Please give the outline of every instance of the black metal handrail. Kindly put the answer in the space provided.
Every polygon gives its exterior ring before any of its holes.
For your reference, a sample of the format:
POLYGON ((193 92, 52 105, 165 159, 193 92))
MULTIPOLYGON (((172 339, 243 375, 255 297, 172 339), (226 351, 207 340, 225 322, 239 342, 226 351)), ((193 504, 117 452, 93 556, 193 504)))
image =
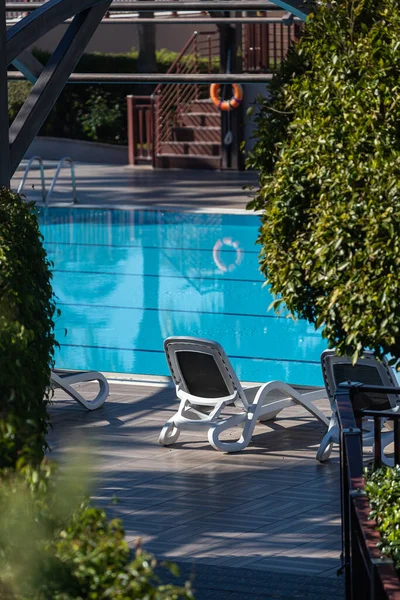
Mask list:
POLYGON ((374 521, 369 518, 371 509, 366 495, 362 443, 362 418, 372 416, 374 429, 374 465, 379 467, 382 463, 381 428, 383 419, 394 422, 395 464, 398 464, 400 442, 398 434, 399 430, 400 410, 381 410, 353 408, 358 405, 357 396, 376 393, 394 395, 400 394, 400 388, 368 385, 350 382, 338 386, 335 396, 340 432, 341 505, 342 519, 342 567, 345 574, 346 600, 377 600, 385 599, 400 600, 400 582, 391 560, 382 556, 377 546, 380 536, 374 521))

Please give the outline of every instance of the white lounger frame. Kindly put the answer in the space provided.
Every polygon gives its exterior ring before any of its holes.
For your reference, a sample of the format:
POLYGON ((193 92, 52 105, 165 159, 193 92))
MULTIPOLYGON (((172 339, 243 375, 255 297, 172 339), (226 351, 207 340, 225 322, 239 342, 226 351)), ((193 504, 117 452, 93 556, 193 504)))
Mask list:
MULTIPOLYGON (((330 402, 332 413, 328 430, 321 442, 316 456, 317 460, 321 462, 327 461, 333 449, 333 444, 339 444, 340 440, 340 433, 336 408, 334 397, 337 386, 340 382, 335 380, 334 367, 335 364, 340 364, 351 365, 352 363, 349 357, 338 356, 334 350, 325 350, 321 356, 321 363, 324 380, 328 397, 330 402)), ((359 360, 364 364, 377 371, 383 386, 392 387, 397 387, 398 383, 392 370, 385 358, 381 361, 378 361, 372 352, 366 351, 359 360)), ((367 422, 363 428, 363 441, 368 445, 373 444, 373 434, 370 426, 367 422)), ((382 449, 393 441, 393 433, 387 432, 382 434, 382 449)), ((392 409, 396 409, 399 398, 395 395, 387 395, 392 409)), ((390 460, 387 460, 382 451, 382 459, 385 464, 391 464, 390 460)), ((366 383, 359 380, 358 383, 366 383)))
POLYGON ((325 425, 329 426, 329 420, 312 402, 325 397, 327 391, 323 390, 302 394, 281 381, 273 381, 254 387, 243 389, 227 356, 221 346, 216 341, 190 337, 173 337, 165 340, 164 346, 165 352, 180 404, 178 411, 167 422, 160 433, 159 444, 167 446, 176 442, 182 430, 208 429, 208 441, 217 450, 228 452, 237 452, 244 449, 250 442, 257 420, 264 421, 273 420, 282 409, 295 405, 301 405, 325 425), (213 357, 227 391, 227 395, 217 398, 203 397, 191 394, 180 367, 178 356, 180 352, 189 352, 207 354, 213 357), (238 426, 243 429, 239 439, 232 442, 222 441, 218 438, 223 431, 238 426), (223 411, 229 405, 234 405, 242 411, 238 414, 224 416, 223 411), (280 392, 284 397, 278 400, 271 398, 271 392, 280 392))
POLYGON ((51 385, 54 389, 59 388, 66 392, 70 397, 82 405, 88 410, 92 411, 97 409, 103 405, 109 394, 109 385, 106 379, 101 373, 93 371, 71 371, 55 370, 51 372, 51 385), (85 399, 72 385, 91 381, 97 381, 100 387, 98 395, 92 400, 85 399))

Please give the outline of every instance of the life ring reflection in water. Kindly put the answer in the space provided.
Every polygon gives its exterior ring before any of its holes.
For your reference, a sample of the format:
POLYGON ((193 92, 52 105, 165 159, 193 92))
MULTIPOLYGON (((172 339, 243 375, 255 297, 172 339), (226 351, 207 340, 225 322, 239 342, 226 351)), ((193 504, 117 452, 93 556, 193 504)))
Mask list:
POLYGON ((239 84, 232 84, 233 94, 232 98, 228 100, 224 100, 220 98, 220 92, 221 84, 211 84, 210 89, 210 97, 212 101, 220 110, 225 111, 231 111, 234 109, 238 108, 243 98, 243 87, 239 84))
POLYGON ((231 272, 237 268, 241 263, 243 259, 243 252, 240 247, 239 243, 231 238, 226 237, 221 239, 217 240, 213 248, 213 258, 216 265, 220 271, 225 272, 231 272), (221 253, 224 246, 235 249, 235 260, 229 264, 224 262, 221 257, 221 253))

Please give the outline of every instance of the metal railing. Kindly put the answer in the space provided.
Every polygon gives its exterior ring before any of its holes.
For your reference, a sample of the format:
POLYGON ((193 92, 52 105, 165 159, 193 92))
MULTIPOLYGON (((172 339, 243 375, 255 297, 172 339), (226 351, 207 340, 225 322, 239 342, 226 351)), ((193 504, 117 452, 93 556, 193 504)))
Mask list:
POLYGON ((65 163, 69 163, 70 167, 71 178, 73 197, 71 204, 78 204, 77 195, 76 180, 74 163, 70 157, 63 157, 58 164, 48 192, 46 194, 46 187, 44 166, 42 158, 38 156, 35 156, 30 158, 26 167, 22 178, 17 189, 17 193, 22 193, 29 173, 33 164, 37 161, 39 165, 41 182, 42 199, 46 207, 49 205, 49 202, 54 192, 54 189, 60 172, 65 163))
POLYGON ((298 40, 301 35, 303 24, 296 22, 287 25, 282 21, 278 23, 260 24, 243 24, 242 29, 242 64, 243 72, 271 72, 277 69, 286 56, 289 49, 294 42, 298 40))
POLYGON ((73 195, 73 199, 71 204, 75 204, 79 201, 77 200, 76 181, 74 164, 71 158, 67 157, 63 157, 59 162, 49 190, 46 196, 45 203, 47 207, 54 191, 55 185, 57 181, 60 172, 65 163, 69 163, 70 167, 71 179, 73 195))
MULTIPOLYGON (((14 11, 14 10, 11 11, 7 10, 6 13, 6 17, 8 21, 10 19, 13 20, 22 18, 28 14, 27 12, 14 11)), ((8 5, 9 4, 13 4, 17 2, 20 4, 23 3, 28 3, 31 1, 29 0, 7 0, 8 5)))
POLYGON ((400 581, 391 559, 383 556, 377 546, 380 540, 380 534, 377 530, 375 521, 369 518, 371 508, 365 490, 364 468, 362 444, 362 418, 368 417, 373 419, 374 433, 374 467, 382 466, 382 447, 381 440, 382 418, 393 422, 394 446, 394 463, 399 465, 400 453, 399 422, 400 413, 387 410, 355 410, 357 396, 374 393, 385 394, 400 394, 400 388, 373 386, 358 384, 340 384, 336 393, 336 402, 341 435, 340 452, 342 529, 342 567, 345 574, 345 600, 400 600, 400 581))
MULTIPOLYGON (((155 118, 154 119, 155 127, 154 154, 156 156, 162 153, 162 143, 173 140, 174 127, 180 127, 182 115, 189 109, 191 104, 195 101, 208 96, 208 85, 192 84, 159 84, 153 93, 155 118)), ((211 31, 209 32, 194 32, 180 53, 167 72, 169 74, 175 73, 182 75, 203 72, 211 74, 215 63, 219 62, 219 32, 211 31)))
POLYGON ((151 162, 153 163, 154 126, 153 119, 153 99, 149 96, 137 96, 127 95, 127 102, 128 134, 128 152, 129 164, 134 165, 151 162))
POLYGON ((30 158, 26 167, 22 178, 17 190, 18 194, 22 193, 28 175, 31 169, 32 163, 38 162, 40 171, 42 195, 43 202, 46 202, 46 195, 45 178, 43 162, 40 156, 34 156, 30 158))

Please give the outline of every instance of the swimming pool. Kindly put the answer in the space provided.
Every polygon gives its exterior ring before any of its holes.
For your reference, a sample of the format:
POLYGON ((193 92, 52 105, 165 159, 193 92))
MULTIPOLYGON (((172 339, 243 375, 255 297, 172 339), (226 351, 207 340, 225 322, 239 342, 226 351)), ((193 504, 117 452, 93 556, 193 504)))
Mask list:
POLYGON ((247 215, 162 212, 161 211, 53 208, 40 213, 39 220, 49 258, 54 264, 53 286, 61 316, 56 323, 56 336, 61 348, 56 353, 56 363, 59 368, 78 369, 93 369, 107 372, 158 375, 169 375, 163 351, 163 339, 171 335, 188 335, 214 339, 223 344, 241 380, 256 381, 282 379, 288 382, 307 385, 318 385, 322 383, 319 358, 326 345, 319 332, 305 321, 294 321, 267 309, 272 299, 258 269, 258 248, 255 244, 259 222, 255 215, 247 215))

